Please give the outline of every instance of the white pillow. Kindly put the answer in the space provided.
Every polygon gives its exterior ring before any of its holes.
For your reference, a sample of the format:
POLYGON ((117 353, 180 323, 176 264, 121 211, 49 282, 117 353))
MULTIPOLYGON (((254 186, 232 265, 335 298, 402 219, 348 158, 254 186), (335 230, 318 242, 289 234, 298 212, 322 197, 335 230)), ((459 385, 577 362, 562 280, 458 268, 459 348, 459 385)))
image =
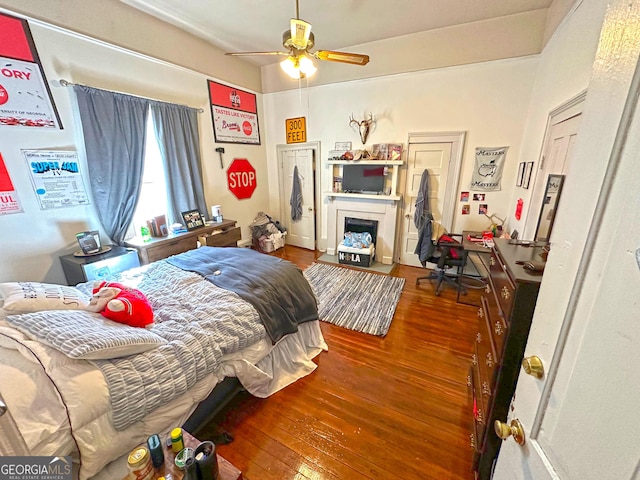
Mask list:
POLYGON ((77 310, 86 307, 88 303, 88 299, 75 287, 51 284, 32 282, 9 282, 5 283, 0 283, 0 297, 5 301, 2 307, 7 314, 13 314, 28 313, 49 310, 68 310, 72 309, 77 310))
POLYGON ((36 312, 19 315, 9 315, 6 320, 15 328, 32 338, 52 347, 71 358, 93 360, 117 358, 143 352, 167 343, 165 339, 145 328, 132 327, 111 321, 98 314, 80 310, 72 311, 53 310, 44 312, 36 312))

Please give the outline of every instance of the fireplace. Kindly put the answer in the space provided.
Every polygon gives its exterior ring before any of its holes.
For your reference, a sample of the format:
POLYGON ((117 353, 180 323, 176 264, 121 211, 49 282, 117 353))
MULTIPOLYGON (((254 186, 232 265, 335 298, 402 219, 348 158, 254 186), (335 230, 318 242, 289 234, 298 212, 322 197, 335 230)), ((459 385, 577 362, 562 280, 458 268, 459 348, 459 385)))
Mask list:
POLYGON ((338 254, 338 260, 340 264, 344 264, 363 267, 371 267, 375 253, 375 243, 377 239, 377 230, 378 220, 363 219, 351 217, 345 217, 344 222, 344 240, 337 246, 338 254), (371 242, 368 238, 362 238, 368 236, 362 234, 369 234, 371 242))
POLYGON ((327 254, 332 255, 337 255, 337 247, 344 237, 346 218, 354 218, 360 220, 377 221, 377 226, 375 245, 375 260, 383 264, 389 265, 393 264, 395 244, 397 213, 397 202, 383 197, 362 195, 340 196, 336 195, 329 198, 327 214, 327 254))
POLYGON ((377 237, 378 221, 376 220, 363 219, 351 217, 345 217, 344 226, 344 232, 358 233, 362 233, 367 232, 371 235, 372 239, 372 243, 375 245, 377 237))

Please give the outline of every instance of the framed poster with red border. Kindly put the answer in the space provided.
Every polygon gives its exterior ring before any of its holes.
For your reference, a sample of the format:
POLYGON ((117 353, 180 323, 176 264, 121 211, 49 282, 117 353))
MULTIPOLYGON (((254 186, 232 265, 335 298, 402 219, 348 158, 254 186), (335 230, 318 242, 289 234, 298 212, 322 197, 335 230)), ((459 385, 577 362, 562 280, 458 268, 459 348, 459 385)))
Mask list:
POLYGON ((215 140, 216 143, 236 143, 260 145, 260 138, 258 122, 256 95, 236 88, 208 80, 208 87, 215 140))
POLYGON ((43 128, 44 129, 59 129, 63 128, 50 91, 30 30, 27 20, 0 13, 0 126, 43 128))

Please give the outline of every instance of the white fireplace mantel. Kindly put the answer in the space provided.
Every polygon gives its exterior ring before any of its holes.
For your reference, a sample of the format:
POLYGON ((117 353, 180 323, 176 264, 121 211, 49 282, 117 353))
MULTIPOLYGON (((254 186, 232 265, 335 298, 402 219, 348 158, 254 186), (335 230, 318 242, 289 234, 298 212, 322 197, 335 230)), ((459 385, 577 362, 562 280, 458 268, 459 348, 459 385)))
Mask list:
POLYGON ((375 260, 385 264, 393 264, 393 258, 395 247, 396 230, 399 196, 385 196, 330 193, 326 195, 328 199, 327 254, 332 255, 337 255, 337 247, 344 237, 344 223, 346 217, 351 217, 370 220, 378 221, 377 238, 375 248, 375 260))

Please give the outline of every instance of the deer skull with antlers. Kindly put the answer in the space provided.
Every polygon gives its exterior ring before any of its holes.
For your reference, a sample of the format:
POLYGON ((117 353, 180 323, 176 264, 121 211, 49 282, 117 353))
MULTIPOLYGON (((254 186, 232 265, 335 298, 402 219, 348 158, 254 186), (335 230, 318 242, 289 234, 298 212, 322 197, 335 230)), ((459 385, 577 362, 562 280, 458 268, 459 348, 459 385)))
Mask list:
POLYGON ((353 118, 353 114, 350 118, 349 126, 357 125, 361 140, 363 145, 366 144, 367 138, 369 134, 374 121, 372 114, 370 113, 368 119, 363 119, 362 121, 358 121, 353 118))

